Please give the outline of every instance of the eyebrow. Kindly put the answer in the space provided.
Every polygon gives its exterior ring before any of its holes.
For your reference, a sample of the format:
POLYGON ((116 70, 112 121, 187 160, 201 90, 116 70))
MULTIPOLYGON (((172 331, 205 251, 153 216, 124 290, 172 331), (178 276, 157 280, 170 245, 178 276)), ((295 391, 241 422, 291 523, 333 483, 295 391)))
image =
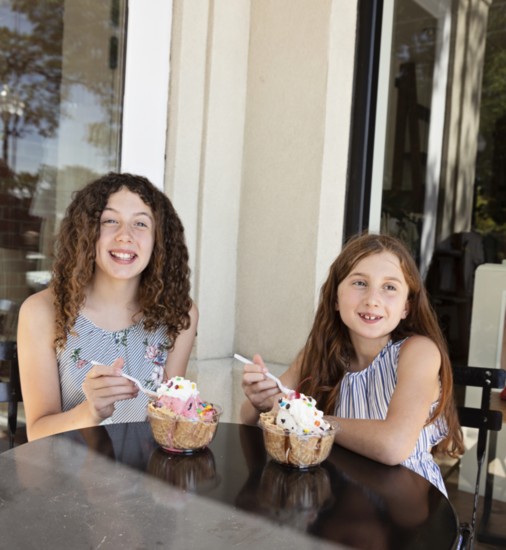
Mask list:
MULTIPOLYGON (((370 277, 367 274, 359 272, 352 272, 347 276, 350 277, 362 277, 366 278, 370 277)), ((387 276, 384 281, 394 281, 403 284, 402 280, 395 276, 387 276)))
MULTIPOLYGON (((153 216, 151 216, 148 212, 142 211, 141 211, 133 213, 134 218, 136 216, 140 216, 142 215, 147 217, 151 220, 153 220, 153 216)), ((119 211, 111 207, 106 206, 102 212, 103 213, 107 211, 111 211, 119 214, 119 211)))

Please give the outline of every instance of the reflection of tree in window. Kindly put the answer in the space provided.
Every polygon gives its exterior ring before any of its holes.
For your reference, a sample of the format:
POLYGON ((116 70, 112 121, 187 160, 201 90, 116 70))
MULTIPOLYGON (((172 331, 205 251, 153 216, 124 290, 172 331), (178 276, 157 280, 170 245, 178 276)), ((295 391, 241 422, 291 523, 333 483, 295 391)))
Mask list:
POLYGON ((11 103, 1 111, 3 150, 3 166, 16 171, 15 152, 17 140, 34 132, 43 138, 56 136, 64 120, 78 119, 87 126, 83 139, 96 148, 95 152, 105 157, 107 167, 117 170, 117 161, 122 104, 119 100, 122 96, 125 2, 121 0, 99 3, 94 0, 12 0, 0 3, 0 92, 4 87, 11 103), (85 120, 82 110, 75 112, 77 106, 87 108, 95 106, 94 118, 85 120), (85 95, 89 98, 81 105, 81 101, 85 95))
MULTIPOLYGON (((36 227, 18 227, 18 220, 40 223, 40 217, 32 221, 30 214, 44 218, 50 224, 57 208, 55 190, 58 181, 65 181, 65 189, 59 189, 60 202, 64 205, 63 193, 69 194, 76 187, 83 184, 80 178, 86 173, 118 168, 118 157, 122 101, 123 38, 126 2, 121 0, 98 3, 94 0, 4 0, 0 5, 0 133, 2 145, 0 163, 0 248, 26 248, 21 235, 38 233, 36 227), (69 173, 69 177, 63 179, 63 173, 69 173), (86 142, 91 146, 87 151, 86 142)), ((32 245, 37 249, 37 240, 34 236, 32 245)))
POLYGON ((506 138, 506 1, 492 2, 488 16, 488 20, 480 113, 480 128, 478 142, 478 154, 476 168, 476 181, 474 219, 474 228, 483 235, 486 261, 491 262, 499 262, 506 257, 506 154, 504 145, 506 138))
POLYGON ((124 58, 124 21, 126 6, 125 0, 113 0, 98 9, 96 0, 67 1, 66 12, 73 12, 72 17, 78 21, 78 36, 65 42, 64 73, 63 84, 72 98, 72 90, 83 100, 82 94, 89 94, 89 100, 86 104, 98 107, 94 120, 87 120, 86 141, 96 148, 96 152, 105 157, 109 169, 117 169, 117 160, 122 109, 123 64, 124 58))
POLYGON ((29 213, 30 203, 36 187, 38 176, 27 171, 18 171, 16 164, 17 143, 20 139, 34 133, 44 138, 53 137, 58 130, 62 67, 61 42, 63 23, 63 0, 33 2, 29 0, 14 0, 9 3, 4 3, 0 9, 2 25, 0 29, 0 107, 2 151, 0 162, 0 248, 37 250, 41 219, 29 213))
POLYGON ((15 170, 15 144, 17 139, 34 130, 41 136, 49 137, 54 135, 58 127, 62 60, 61 55, 61 42, 63 23, 63 0, 58 0, 34 2, 30 0, 13 0, 10 4, 10 11, 6 6, 2 9, 8 16, 5 20, 14 22, 12 27, 0 26, 0 86, 6 101, 1 103, 2 135, 2 165, 15 170))

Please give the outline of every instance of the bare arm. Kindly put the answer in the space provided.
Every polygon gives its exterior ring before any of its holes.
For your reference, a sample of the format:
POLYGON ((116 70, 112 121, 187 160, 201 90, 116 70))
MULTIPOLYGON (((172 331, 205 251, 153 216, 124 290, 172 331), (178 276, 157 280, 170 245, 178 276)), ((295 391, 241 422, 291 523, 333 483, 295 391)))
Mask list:
MULTIPOLYGON (((260 412, 268 411, 272 409, 276 404, 277 399, 280 394, 279 390, 275 382, 264 375, 268 371, 260 355, 253 356, 253 364, 244 365, 242 387, 247 399, 243 403, 241 407, 240 416, 241 422, 245 424, 255 425, 258 420, 260 412)), ((280 377, 281 381, 287 386, 294 389, 300 381, 300 366, 298 358, 280 377)))
POLYGON ((427 419, 431 405, 439 396, 439 372, 441 361, 439 350, 430 339, 420 336, 413 336, 401 347, 397 374, 398 378, 385 420, 337 419, 338 429, 334 440, 344 447, 378 461, 390 465, 399 464, 411 454, 422 429, 427 419))
POLYGON ((52 296, 50 290, 44 290, 28 298, 23 304, 20 310, 18 326, 18 352, 20 375, 27 426, 27 435, 30 440, 65 431, 99 424, 103 419, 113 414, 115 401, 135 397, 137 390, 132 383, 120 376, 122 360, 118 360, 111 366, 97 366, 90 370, 83 385, 86 400, 71 410, 62 413, 59 375, 54 344, 54 324, 55 320, 52 296))
POLYGON ((190 318, 190 324, 189 328, 181 332, 177 338, 172 351, 168 353, 165 368, 165 374, 167 379, 176 376, 185 376, 197 329, 199 314, 198 310, 195 304, 193 304, 189 312, 190 318))

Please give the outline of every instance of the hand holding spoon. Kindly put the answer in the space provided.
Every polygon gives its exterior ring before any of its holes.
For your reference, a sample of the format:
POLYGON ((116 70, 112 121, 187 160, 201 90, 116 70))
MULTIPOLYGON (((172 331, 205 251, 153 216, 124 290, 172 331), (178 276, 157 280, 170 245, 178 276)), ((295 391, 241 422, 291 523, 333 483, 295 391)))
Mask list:
MULTIPOLYGON (((265 372, 265 376, 275 381, 278 387, 283 393, 288 394, 293 393, 291 392, 295 391, 283 385, 279 378, 278 378, 269 372, 265 372)), ((250 360, 238 354, 234 354, 234 358, 245 364, 252 364, 254 363, 250 360)))
MULTIPOLYGON (((157 398, 157 393, 148 389, 144 388, 139 380, 123 372, 121 372, 121 376, 135 383, 138 388, 149 397, 153 398, 157 398)), ((91 361, 91 364, 96 366, 97 365, 101 365, 103 364, 95 361, 91 361)))

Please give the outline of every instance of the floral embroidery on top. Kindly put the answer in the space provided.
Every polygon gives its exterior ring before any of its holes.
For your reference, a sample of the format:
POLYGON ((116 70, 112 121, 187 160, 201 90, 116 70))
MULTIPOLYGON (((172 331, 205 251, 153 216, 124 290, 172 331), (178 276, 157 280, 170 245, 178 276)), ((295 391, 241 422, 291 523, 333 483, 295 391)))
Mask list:
POLYGON ((87 361, 80 358, 80 356, 81 348, 76 348, 72 351, 71 355, 71 359, 75 362, 74 363, 77 369, 81 369, 82 368, 87 364, 87 361))
POLYGON ((114 340, 117 345, 121 345, 126 346, 127 344, 127 338, 129 330, 130 329, 125 329, 120 331, 114 332, 114 340))
POLYGON ((150 345, 147 338, 142 342, 146 346, 144 358, 151 360, 154 366, 149 378, 144 380, 145 386, 149 388, 156 389, 162 382, 164 374, 164 367, 166 360, 167 353, 166 353, 169 346, 167 341, 154 345, 150 345))

